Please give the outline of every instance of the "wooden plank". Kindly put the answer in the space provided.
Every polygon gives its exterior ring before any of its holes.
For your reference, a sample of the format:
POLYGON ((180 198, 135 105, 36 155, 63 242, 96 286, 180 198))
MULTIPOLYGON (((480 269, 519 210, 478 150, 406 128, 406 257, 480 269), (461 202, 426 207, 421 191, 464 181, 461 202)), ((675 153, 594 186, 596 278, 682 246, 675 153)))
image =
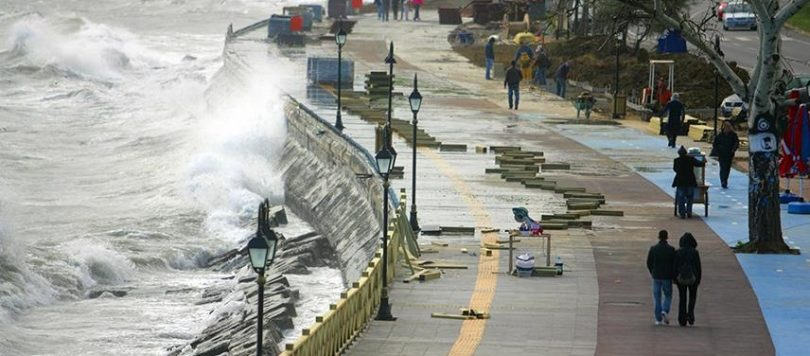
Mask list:
POLYGON ((521 147, 517 146, 490 146, 490 151, 491 151, 495 153, 499 153, 513 151, 521 151, 521 147))
POLYGON ((554 163, 545 163, 541 164, 541 169, 546 170, 566 170, 570 169, 570 164, 561 162, 556 162, 554 163))
POLYGON ((454 319, 459 320, 467 320, 476 319, 476 317, 474 316, 467 316, 454 314, 440 313, 431 313, 431 317, 434 318, 454 319))
POLYGON ((591 215, 610 216, 624 216, 623 211, 613 210, 609 210, 594 209, 590 210, 591 215))
POLYGON ((431 241, 431 245, 436 246, 443 247, 447 247, 448 245, 447 243, 435 241, 431 241))
POLYGON ((466 152, 467 150, 467 145, 465 144, 451 144, 443 143, 440 147, 440 151, 457 152, 466 152))

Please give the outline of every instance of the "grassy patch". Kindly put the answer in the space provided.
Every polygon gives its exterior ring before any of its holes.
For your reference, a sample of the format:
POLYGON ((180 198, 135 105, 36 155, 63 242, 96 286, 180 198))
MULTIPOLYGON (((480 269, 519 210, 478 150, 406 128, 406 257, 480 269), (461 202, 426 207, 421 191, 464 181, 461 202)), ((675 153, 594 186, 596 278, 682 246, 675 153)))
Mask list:
POLYGON ((806 32, 810 32, 810 6, 804 6, 799 12, 794 15, 788 20, 788 24, 794 27, 806 32))

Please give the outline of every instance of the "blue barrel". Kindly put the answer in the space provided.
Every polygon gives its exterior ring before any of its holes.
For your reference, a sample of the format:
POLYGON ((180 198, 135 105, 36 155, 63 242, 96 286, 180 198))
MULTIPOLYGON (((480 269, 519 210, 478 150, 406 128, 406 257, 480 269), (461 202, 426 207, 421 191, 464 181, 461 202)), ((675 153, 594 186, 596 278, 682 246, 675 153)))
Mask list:
POLYGON ((291 17, 289 16, 273 14, 269 20, 268 27, 268 38, 277 36, 280 34, 291 34, 290 25, 291 17))
POLYGON ((313 20, 316 22, 322 22, 324 13, 324 9, 322 5, 312 4, 305 4, 303 5, 299 5, 302 7, 307 8, 311 10, 313 14, 313 20))

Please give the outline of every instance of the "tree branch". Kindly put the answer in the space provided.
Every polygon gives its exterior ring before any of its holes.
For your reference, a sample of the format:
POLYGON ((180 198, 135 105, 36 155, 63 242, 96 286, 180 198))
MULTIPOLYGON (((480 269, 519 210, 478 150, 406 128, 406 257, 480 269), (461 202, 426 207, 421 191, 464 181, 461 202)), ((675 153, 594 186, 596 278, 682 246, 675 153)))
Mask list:
POLYGON ((780 27, 792 16, 800 10, 810 0, 791 0, 780 9, 779 9, 774 18, 774 22, 780 27))
MULTIPOLYGON (((648 6, 649 2, 628 0, 618 0, 621 2, 635 7, 640 10, 650 14, 658 21, 668 26, 679 29, 686 40, 699 49, 702 53, 706 54, 710 62, 717 68, 719 73, 731 86, 735 93, 745 100, 749 95, 749 91, 743 82, 739 77, 728 65, 718 53, 713 49, 711 44, 700 36, 700 32, 696 29, 690 26, 682 26, 681 21, 675 19, 662 12, 663 8, 661 4, 661 0, 654 0, 652 9, 648 6)), ((800 1, 810 1, 810 0, 797 0, 800 1)))

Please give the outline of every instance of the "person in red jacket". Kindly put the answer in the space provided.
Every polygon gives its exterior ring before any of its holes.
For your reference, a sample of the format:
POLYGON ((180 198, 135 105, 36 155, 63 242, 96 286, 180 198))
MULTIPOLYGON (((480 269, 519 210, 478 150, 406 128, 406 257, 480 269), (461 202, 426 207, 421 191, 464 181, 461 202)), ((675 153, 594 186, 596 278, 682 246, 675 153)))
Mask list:
POLYGON ((414 6, 415 11, 414 16, 414 21, 421 21, 419 14, 419 12, 420 8, 424 1, 425 0, 412 0, 412 3, 414 6))

